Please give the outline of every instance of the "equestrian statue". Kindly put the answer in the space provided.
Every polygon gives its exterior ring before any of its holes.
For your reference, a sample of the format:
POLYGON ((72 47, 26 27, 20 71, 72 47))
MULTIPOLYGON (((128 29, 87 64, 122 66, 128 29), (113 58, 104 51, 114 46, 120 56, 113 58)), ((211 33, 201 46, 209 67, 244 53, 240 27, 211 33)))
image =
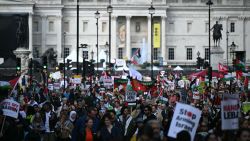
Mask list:
POLYGON ((218 21, 216 21, 216 25, 215 23, 212 28, 209 30, 213 30, 213 34, 214 46, 217 47, 220 45, 220 40, 222 40, 222 35, 221 30, 223 30, 222 25, 223 24, 218 24, 218 21))

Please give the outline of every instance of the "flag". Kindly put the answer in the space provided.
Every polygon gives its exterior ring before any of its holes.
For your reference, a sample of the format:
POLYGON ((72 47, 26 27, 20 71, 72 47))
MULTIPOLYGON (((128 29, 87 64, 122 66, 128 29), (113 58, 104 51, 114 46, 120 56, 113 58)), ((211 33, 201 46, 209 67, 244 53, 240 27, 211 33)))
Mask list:
POLYGON ((129 73, 130 77, 134 78, 138 80, 142 80, 142 76, 140 72, 139 72, 133 68, 131 67, 129 67, 129 73))
POLYGON ((235 66, 236 70, 246 71, 245 70, 245 63, 240 60, 237 59, 236 62, 235 66))
POLYGON ((248 87, 249 80, 248 77, 245 77, 244 82, 244 87, 248 87))
POLYGON ((10 85, 13 87, 15 87, 18 82, 20 77, 17 77, 11 80, 9 80, 10 85))
POLYGON ((218 65, 218 71, 221 72, 228 72, 228 66, 224 65, 220 63, 218 65))
POLYGON ((141 58, 140 48, 138 48, 133 55, 131 59, 131 63, 136 65, 141 64, 140 58, 141 58))
POLYGON ((236 70, 236 78, 239 79, 243 76, 243 74, 242 70, 236 70))

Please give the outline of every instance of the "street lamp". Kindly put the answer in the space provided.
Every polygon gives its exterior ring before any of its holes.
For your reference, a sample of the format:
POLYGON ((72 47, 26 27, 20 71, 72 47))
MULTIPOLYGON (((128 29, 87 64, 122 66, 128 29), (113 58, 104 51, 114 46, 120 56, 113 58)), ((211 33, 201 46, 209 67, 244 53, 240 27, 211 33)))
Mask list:
POLYGON ((209 42, 209 66, 208 70, 210 70, 207 72, 211 74, 208 74, 209 78, 209 87, 211 88, 212 73, 211 60, 211 37, 210 33, 211 35, 210 31, 211 27, 210 19, 210 15, 211 5, 213 5, 213 2, 211 0, 207 0, 209 1, 206 3, 208 6, 209 7, 208 12, 209 27, 208 31, 210 32, 208 32, 209 40, 208 38, 209 42))
POLYGON ((228 38, 229 34, 228 29, 226 33, 227 39, 226 37, 227 44, 226 42, 227 46, 226 44, 227 49, 226 47, 227 53, 226 51, 227 55, 226 53, 227 65, 228 68, 228 38))
POLYGON ((63 46, 64 44, 63 51, 63 60, 64 66, 63 70, 64 74, 64 85, 63 89, 65 93, 65 80, 66 76, 65 78, 66 73, 65 68, 66 67, 65 60, 66 56, 65 55, 65 47, 66 47, 65 43, 66 41, 65 40, 66 36, 66 32, 64 32, 63 36, 64 34, 64 42, 63 46))
POLYGON ((230 51, 233 55, 233 60, 234 62, 234 57, 235 53, 236 45, 233 41, 232 44, 230 46, 230 51))
POLYGON ((77 60, 76 58, 77 62, 77 72, 76 72, 78 76, 79 72, 79 0, 77 0, 77 26, 76 33, 77 31, 76 36, 77 36, 76 39, 77 37, 76 42, 77 56, 77 60))
POLYGON ((198 58, 200 56, 200 52, 198 50, 197 54, 198 58))
POLYGON ((111 5, 111 0, 109 0, 109 6, 107 7, 107 11, 109 14, 109 51, 108 49, 109 53, 108 51, 109 55, 109 65, 111 62, 111 14, 113 10, 113 7, 111 5))
POLYGON ((91 53, 91 61, 93 64, 94 60, 93 59, 94 53, 93 49, 90 53, 91 53))
POLYGON ((151 5, 149 9, 148 7, 149 13, 151 16, 151 78, 153 81, 153 25, 152 27, 153 23, 153 14, 155 14, 155 7, 154 9, 153 5, 151 1, 151 5))
POLYGON ((109 53, 108 50, 103 51, 105 52, 106 56, 106 69, 107 71, 107 66, 108 54, 109 53))
POLYGON ((98 55, 99 51, 98 42, 98 21, 100 17, 100 13, 97 11, 96 10, 95 17, 97 20, 96 24, 97 32, 97 41, 96 45, 97 51, 97 71, 96 71, 98 75, 98 66, 99 66, 98 62, 99 60, 98 55))

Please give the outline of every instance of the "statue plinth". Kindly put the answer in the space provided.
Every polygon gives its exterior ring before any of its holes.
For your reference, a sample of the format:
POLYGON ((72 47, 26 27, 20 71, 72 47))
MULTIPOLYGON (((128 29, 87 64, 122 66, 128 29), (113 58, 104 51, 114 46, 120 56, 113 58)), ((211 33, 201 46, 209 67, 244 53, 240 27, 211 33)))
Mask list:
POLYGON ((28 64, 29 54, 32 52, 28 50, 28 49, 24 47, 20 47, 13 51, 13 52, 16 56, 16 57, 21 59, 21 71, 29 69, 28 68, 28 64))
POLYGON ((210 54, 211 52, 210 58, 211 56, 211 65, 213 70, 218 70, 218 65, 219 63, 223 63, 224 60, 223 59, 224 50, 219 46, 217 47, 211 47, 211 51, 210 54))

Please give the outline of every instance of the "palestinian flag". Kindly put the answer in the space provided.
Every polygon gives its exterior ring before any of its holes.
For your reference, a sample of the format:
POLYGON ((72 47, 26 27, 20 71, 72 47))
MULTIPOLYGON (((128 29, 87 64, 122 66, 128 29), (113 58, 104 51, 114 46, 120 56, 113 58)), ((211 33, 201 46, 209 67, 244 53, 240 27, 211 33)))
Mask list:
POLYGON ((245 71, 245 63, 238 59, 236 59, 235 66, 236 71, 241 71, 239 70, 244 71, 245 71))
POLYGON ((127 86, 128 80, 126 79, 114 78, 114 86, 113 84, 114 90, 116 90, 122 94, 126 94, 125 93, 127 86))
POLYGON ((140 48, 138 48, 133 55, 131 59, 131 63, 136 65, 141 64, 141 60, 140 62, 141 57, 140 48))
POLYGON ((224 73, 228 72, 228 66, 224 65, 220 63, 218 65, 218 71, 221 72, 226 72, 224 73))

